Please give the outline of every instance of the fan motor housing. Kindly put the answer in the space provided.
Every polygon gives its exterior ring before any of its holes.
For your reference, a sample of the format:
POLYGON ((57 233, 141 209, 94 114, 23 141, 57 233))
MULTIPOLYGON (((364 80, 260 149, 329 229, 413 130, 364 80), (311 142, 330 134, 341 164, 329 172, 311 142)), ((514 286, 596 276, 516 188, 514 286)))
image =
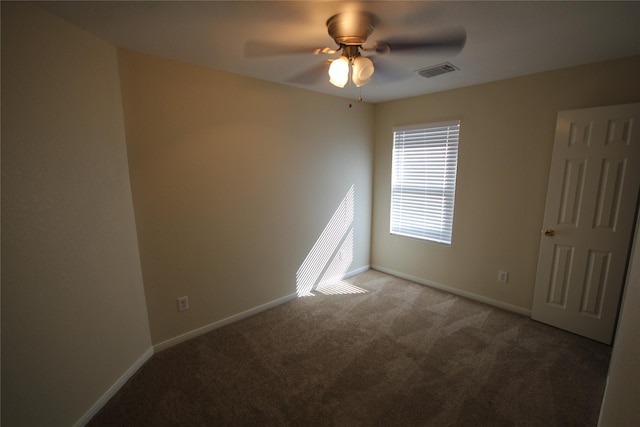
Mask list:
POLYGON ((363 11, 356 11, 337 14, 328 19, 326 23, 329 35, 340 45, 360 45, 364 44, 373 31, 379 20, 377 16, 369 12, 363 11))

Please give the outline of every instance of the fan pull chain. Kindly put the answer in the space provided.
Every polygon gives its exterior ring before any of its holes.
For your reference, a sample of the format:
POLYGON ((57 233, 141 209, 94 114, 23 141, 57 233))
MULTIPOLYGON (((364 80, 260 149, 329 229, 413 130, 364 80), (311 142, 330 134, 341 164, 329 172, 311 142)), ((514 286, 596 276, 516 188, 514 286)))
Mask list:
MULTIPOLYGON (((358 94, 357 101, 359 102, 363 102, 362 92, 362 88, 360 86, 359 91, 359 96, 358 94)), ((349 103, 349 108, 352 108, 352 103, 349 103)))

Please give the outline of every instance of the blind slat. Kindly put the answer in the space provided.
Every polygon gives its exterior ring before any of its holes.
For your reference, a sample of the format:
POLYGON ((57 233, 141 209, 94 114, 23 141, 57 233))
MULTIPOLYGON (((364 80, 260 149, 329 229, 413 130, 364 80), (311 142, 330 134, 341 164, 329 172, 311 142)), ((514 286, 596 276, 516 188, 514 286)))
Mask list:
POLYGON ((415 127, 394 129, 394 139, 392 169, 391 223, 390 230, 394 234, 424 239, 450 245, 452 232, 458 152, 459 133, 460 121, 415 127))

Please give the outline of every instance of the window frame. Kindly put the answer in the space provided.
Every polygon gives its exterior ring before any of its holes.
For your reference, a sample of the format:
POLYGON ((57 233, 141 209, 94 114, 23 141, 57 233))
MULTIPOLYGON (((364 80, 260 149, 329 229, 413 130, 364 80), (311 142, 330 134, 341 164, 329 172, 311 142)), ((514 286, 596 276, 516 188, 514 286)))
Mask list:
POLYGON ((461 120, 448 121, 393 127, 393 150, 392 155, 390 216, 389 229, 391 234, 451 246, 453 239, 453 228, 459 157, 459 147, 461 120))

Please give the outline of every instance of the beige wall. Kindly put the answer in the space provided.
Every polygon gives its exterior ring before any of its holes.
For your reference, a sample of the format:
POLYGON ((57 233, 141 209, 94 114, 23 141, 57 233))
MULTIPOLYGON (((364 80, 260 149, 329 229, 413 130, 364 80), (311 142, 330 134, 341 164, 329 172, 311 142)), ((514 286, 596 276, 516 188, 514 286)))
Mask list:
POLYGON ((116 49, 32 5, 2 2, 2 393, 2 424, 8 426, 72 426, 151 346, 139 258, 127 163, 116 49))
POLYGON ((636 224, 635 241, 626 283, 626 287, 622 305, 608 375, 607 384, 604 396, 598 426, 603 427, 633 427, 638 425, 638 402, 640 402, 640 371, 637 364, 640 359, 640 341, 638 337, 638 326, 640 322, 640 218, 636 224))
POLYGON ((589 65, 380 104, 375 106, 374 192, 372 240, 372 266, 396 272, 527 310, 531 307, 539 244, 557 111, 564 110, 636 102, 640 100, 640 57, 589 65), (452 119, 461 119, 461 131, 456 199, 452 246, 445 246, 389 235, 390 178, 392 147, 392 130, 394 126, 442 121, 452 119), (498 269, 509 271, 509 284, 502 284, 497 282, 498 269))
POLYGON ((70 425, 80 419, 153 345, 296 292, 300 267, 309 265, 310 253, 323 270, 351 229, 355 238, 351 271, 371 264, 524 308, 530 308, 556 112, 560 110, 640 101, 640 58, 614 61, 372 106, 310 92, 117 49, 33 6, 2 2, 2 422, 7 425, 70 425), (434 245, 387 234, 392 126, 455 119, 463 120, 453 247, 434 245), (311 251, 337 209, 339 221, 328 255, 311 251), (189 295, 191 310, 178 313, 176 298, 189 295), (496 284, 497 269, 510 271, 509 285, 496 284), (354 188, 354 217, 351 223, 345 196, 354 188))
POLYGON ((354 248, 350 271, 369 264, 372 152, 372 105, 356 103, 349 109, 350 101, 129 51, 121 51, 119 55, 131 178, 143 273, 153 342, 157 344, 296 292, 296 273, 352 186, 355 191, 354 248), (190 311, 177 312, 177 297, 189 296, 190 311))

